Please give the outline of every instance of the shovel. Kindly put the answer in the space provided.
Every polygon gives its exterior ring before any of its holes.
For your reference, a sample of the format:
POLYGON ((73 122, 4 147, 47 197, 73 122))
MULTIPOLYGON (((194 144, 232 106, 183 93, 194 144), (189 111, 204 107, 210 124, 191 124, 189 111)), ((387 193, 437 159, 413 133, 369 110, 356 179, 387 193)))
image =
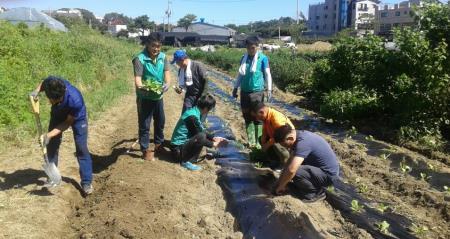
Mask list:
MULTIPOLYGON (((48 159, 46 146, 40 143, 42 151, 44 160, 43 168, 45 172, 48 177, 48 180, 47 185, 52 187, 55 186, 59 185, 61 181, 61 176, 59 171, 54 162, 49 162, 48 159)), ((29 96, 31 102, 32 110, 35 116, 36 125, 37 125, 38 136, 38 140, 40 140, 40 136, 41 136, 43 132, 41 122, 40 120, 39 101, 35 101, 33 97, 29 96)))

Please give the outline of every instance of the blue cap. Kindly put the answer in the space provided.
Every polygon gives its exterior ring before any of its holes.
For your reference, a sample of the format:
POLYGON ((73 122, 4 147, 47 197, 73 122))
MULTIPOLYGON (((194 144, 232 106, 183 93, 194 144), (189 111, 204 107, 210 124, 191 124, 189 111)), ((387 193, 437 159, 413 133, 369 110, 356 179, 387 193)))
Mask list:
POLYGON ((172 59, 171 64, 173 64, 179 61, 183 60, 188 57, 185 51, 186 50, 179 50, 175 51, 174 55, 173 56, 173 61, 172 59))

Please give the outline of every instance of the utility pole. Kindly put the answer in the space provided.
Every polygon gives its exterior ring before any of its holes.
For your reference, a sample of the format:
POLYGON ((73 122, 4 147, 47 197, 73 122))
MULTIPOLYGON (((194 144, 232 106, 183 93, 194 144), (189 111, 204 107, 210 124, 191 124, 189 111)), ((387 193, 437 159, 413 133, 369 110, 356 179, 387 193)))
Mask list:
POLYGON ((297 9, 296 7, 297 11, 296 14, 297 26, 299 23, 299 0, 297 0, 297 9))
POLYGON ((162 19, 163 21, 162 22, 163 28, 163 32, 165 32, 165 18, 163 15, 162 19))
POLYGON ((170 17, 172 14, 171 5, 172 1, 170 0, 168 0, 168 5, 167 9, 165 13, 168 19, 168 25, 167 30, 168 32, 172 31, 170 29, 170 17))

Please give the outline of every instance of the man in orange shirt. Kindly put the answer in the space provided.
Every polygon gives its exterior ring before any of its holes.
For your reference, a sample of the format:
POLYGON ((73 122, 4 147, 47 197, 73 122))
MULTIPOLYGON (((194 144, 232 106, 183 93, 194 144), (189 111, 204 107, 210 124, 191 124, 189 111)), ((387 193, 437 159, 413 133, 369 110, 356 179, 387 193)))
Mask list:
POLYGON ((294 127, 292 123, 289 118, 282 113, 274 109, 267 106, 262 102, 257 102, 252 105, 251 114, 258 120, 263 121, 263 129, 262 136, 259 140, 261 144, 263 150, 266 154, 268 158, 267 160, 268 166, 272 168, 276 168, 285 164, 289 156, 289 151, 279 144, 274 142, 274 136, 275 130, 285 125, 290 125, 293 129, 294 127))

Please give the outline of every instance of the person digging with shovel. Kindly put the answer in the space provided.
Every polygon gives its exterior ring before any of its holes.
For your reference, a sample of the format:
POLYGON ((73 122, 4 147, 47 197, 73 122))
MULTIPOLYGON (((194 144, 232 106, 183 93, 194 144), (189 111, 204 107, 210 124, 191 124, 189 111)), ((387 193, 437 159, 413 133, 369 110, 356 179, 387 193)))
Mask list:
POLYGON ((262 122, 251 116, 250 109, 253 102, 264 102, 264 97, 265 83, 267 86, 267 97, 269 101, 272 96, 272 79, 270 71, 268 57, 258 50, 259 40, 257 37, 250 37, 246 39, 247 53, 241 58, 239 72, 236 80, 234 83, 234 88, 232 94, 233 98, 238 98, 238 88, 240 88, 240 103, 243 116, 245 123, 249 146, 251 148, 256 148, 260 150, 261 146, 257 139, 262 136, 262 122))
POLYGON ((40 83, 37 87, 30 95, 37 102, 40 91, 44 91, 51 104, 51 114, 48 132, 40 135, 40 143, 47 148, 48 161, 58 165, 58 155, 59 149, 62 139, 62 133, 70 127, 72 128, 76 149, 76 155, 79 165, 79 170, 81 181, 81 187, 85 195, 89 195, 93 192, 92 181, 92 160, 89 152, 87 143, 88 133, 88 121, 86 107, 82 95, 79 90, 72 85, 67 80, 54 76, 49 76, 40 83))

